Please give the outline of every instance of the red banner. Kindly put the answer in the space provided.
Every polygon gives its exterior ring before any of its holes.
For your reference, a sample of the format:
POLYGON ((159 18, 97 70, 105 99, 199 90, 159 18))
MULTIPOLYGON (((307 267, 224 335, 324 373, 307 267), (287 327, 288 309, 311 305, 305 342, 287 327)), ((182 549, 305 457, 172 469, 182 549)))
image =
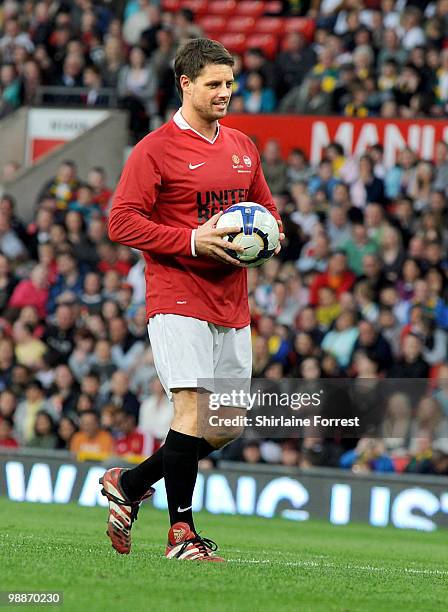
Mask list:
POLYGON ((344 117, 317 117, 294 115, 264 115, 236 114, 225 117, 224 124, 240 130, 250 136, 256 143, 261 153, 267 140, 274 139, 279 141, 284 156, 288 155, 292 148, 302 148, 314 165, 320 161, 323 149, 332 141, 339 142, 344 148, 347 155, 361 156, 369 146, 379 143, 384 146, 384 161, 387 166, 393 165, 399 151, 408 146, 415 150, 422 159, 433 159, 435 144, 441 140, 448 142, 448 126, 446 121, 421 119, 415 120, 393 120, 373 118, 355 119, 344 117))

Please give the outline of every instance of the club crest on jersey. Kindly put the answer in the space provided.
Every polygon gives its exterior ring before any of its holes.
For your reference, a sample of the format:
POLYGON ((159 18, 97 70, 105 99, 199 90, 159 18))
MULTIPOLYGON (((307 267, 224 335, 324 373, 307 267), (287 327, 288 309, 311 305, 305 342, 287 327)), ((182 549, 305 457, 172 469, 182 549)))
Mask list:
POLYGON ((239 173, 248 173, 251 171, 247 169, 252 167, 252 161, 248 155, 244 155, 242 159, 236 154, 232 154, 232 168, 239 173))

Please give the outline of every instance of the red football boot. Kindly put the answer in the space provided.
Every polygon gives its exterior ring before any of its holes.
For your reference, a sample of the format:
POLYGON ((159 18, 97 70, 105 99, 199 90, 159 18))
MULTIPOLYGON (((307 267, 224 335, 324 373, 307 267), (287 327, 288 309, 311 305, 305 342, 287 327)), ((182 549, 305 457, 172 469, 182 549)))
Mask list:
POLYGON ((142 501, 152 496, 155 491, 152 487, 139 499, 135 501, 128 500, 120 484, 121 475, 126 470, 122 468, 113 468, 107 470, 99 482, 103 487, 101 492, 109 500, 109 506, 108 527, 106 533, 110 539, 114 549, 121 554, 129 554, 131 547, 131 536, 130 534, 133 522, 137 519, 138 510, 142 501))
POLYGON ((168 543, 166 549, 165 556, 170 559, 191 560, 201 561, 224 562, 224 559, 214 554, 218 547, 215 542, 206 538, 203 538, 193 532, 187 523, 179 522, 171 527, 168 533, 168 543))

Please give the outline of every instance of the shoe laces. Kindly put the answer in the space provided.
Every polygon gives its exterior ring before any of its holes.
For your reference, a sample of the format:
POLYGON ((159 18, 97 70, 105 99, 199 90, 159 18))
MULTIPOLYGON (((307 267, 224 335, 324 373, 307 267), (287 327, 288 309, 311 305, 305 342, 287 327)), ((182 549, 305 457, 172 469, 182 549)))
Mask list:
POLYGON ((214 552, 218 550, 218 545, 212 539, 202 537, 197 533, 194 540, 193 540, 197 547, 201 552, 205 552, 208 556, 209 552, 214 552))

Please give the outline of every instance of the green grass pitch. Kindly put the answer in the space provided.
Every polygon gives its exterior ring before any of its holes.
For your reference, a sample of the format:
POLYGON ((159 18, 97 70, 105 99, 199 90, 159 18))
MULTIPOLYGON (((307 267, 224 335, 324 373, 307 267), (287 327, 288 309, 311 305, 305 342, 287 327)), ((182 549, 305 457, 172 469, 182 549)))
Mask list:
POLYGON ((356 524, 338 528, 318 521, 297 522, 250 517, 216 516, 205 513, 197 515, 197 527, 220 544, 220 552, 229 560, 226 564, 168 561, 163 556, 167 527, 167 515, 148 506, 142 509, 133 531, 133 550, 130 556, 120 556, 113 551, 105 534, 107 510, 102 508, 85 508, 74 505, 50 505, 10 502, 0 497, 0 590, 63 590, 64 606, 50 608, 85 612, 138 611, 173 609, 177 612, 352 611, 435 611, 447 609, 448 551, 448 531, 425 533, 388 528, 382 529, 356 524))

